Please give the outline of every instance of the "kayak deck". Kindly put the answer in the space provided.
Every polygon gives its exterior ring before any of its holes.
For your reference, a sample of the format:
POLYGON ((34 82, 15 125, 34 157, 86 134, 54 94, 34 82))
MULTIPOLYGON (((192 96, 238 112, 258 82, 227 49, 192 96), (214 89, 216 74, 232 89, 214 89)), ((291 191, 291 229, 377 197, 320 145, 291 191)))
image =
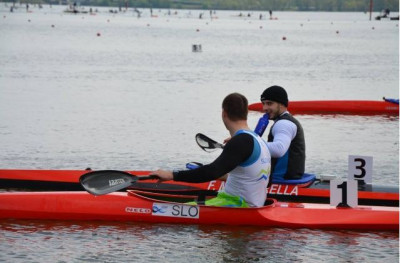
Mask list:
MULTIPOLYGON (((204 224, 243 225, 267 227, 311 228, 324 229, 377 230, 399 230, 399 209, 395 207, 360 206, 356 208, 338 208, 323 204, 314 204, 279 202, 270 198, 265 206, 260 208, 244 208, 216 207, 200 205, 197 206, 163 200, 150 192, 148 197, 129 191, 114 193, 102 196, 94 196, 84 192, 22 192, 0 193, 0 219, 7 219, 75 220, 103 220, 160 223, 195 224, 204 224)), ((172 199, 179 197, 173 196, 168 196, 172 199)))

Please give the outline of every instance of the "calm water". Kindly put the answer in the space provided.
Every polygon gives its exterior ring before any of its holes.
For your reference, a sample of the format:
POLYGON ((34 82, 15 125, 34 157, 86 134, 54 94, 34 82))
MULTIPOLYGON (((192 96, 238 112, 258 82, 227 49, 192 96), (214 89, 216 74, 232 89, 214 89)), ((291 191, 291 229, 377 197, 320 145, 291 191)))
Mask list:
MULTIPOLYGON (((258 20, 259 12, 253 12, 251 18, 241 18, 233 11, 217 11, 218 19, 210 19, 208 11, 199 19, 199 11, 178 10, 178 14, 167 16, 167 10, 153 10, 158 18, 149 18, 149 10, 144 10, 140 19, 131 12, 110 15, 107 8, 100 8, 97 15, 66 15, 60 6, 31 7, 32 13, 26 13, 24 6, 9 14, 9 6, 0 4, 0 167, 28 169, 134 169, 149 170, 159 168, 180 169, 189 161, 209 162, 219 153, 203 153, 194 142, 194 135, 201 131, 220 142, 228 135, 220 119, 221 101, 230 92, 241 92, 251 101, 256 103, 262 90, 274 83, 286 87, 290 100, 345 99, 380 100, 382 96, 399 98, 399 34, 398 21, 368 21, 369 15, 362 13, 316 13, 274 12, 278 20, 258 20), (203 52, 194 54, 191 50, 193 44, 201 44, 203 52)), ((110 262, 114 261, 221 262, 318 262, 325 260, 332 262, 392 262, 399 257, 398 234, 333 231, 187 226, 107 223, 2 221, 0 225, 0 261, 41 262, 110 262)), ((346 176, 348 154, 373 156, 373 182, 383 184, 399 184, 399 117, 371 116, 315 116, 299 115, 306 133, 307 153, 307 171, 319 174, 335 174, 346 176)), ((249 124, 255 126, 260 113, 250 113, 249 124)))

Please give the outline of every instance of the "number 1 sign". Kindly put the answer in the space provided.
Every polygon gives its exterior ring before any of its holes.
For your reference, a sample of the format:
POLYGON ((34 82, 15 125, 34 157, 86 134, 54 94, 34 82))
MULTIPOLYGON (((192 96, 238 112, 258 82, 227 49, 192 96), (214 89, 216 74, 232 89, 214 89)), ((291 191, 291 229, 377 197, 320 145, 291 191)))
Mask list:
POLYGON ((330 205, 332 206, 345 207, 356 207, 358 204, 358 197, 357 184, 358 184, 356 180, 349 180, 346 182, 339 178, 334 180, 330 181, 330 205))

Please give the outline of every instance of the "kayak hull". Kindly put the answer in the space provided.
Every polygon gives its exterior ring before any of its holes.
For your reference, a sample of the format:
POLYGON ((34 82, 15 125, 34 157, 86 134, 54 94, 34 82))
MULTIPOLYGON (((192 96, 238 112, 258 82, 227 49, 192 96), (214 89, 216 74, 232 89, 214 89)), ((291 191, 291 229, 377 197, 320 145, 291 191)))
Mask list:
POLYGON ((114 193, 102 196, 93 196, 86 192, 12 192, 0 193, 0 219, 29 219, 52 220, 95 220, 186 224, 203 224, 242 225, 266 227, 273 227, 333 229, 370 230, 399 230, 399 209, 395 207, 385 207, 363 206, 355 208, 338 208, 323 204, 292 203, 280 202, 273 200, 269 200, 269 205, 259 208, 240 208, 200 206, 188 205, 176 202, 171 202, 145 197, 131 191, 114 193))
MULTIPOLYGON (((84 190, 79 183, 80 176, 91 171, 87 170, 30 170, 0 169, 0 189, 13 189, 51 191, 82 191, 84 190)), ((329 181, 315 180, 317 181, 299 185, 273 184, 267 189, 268 197, 274 198, 280 201, 313 202, 311 203, 329 203, 330 199, 329 185, 329 181)), ((137 182, 130 187, 130 189, 142 190, 165 193, 174 193, 187 194, 203 192, 218 191, 224 188, 225 182, 220 180, 216 180, 204 183, 191 183, 168 181, 160 184, 155 180, 150 180, 145 182, 137 182)), ((388 186, 370 185, 367 184, 358 186, 358 204, 363 205, 399 206, 399 188, 394 186, 388 186)), ((149 175, 150 171, 129 171, 129 173, 139 176, 149 175)))
MULTIPOLYGON (((399 105, 397 104, 385 101, 354 100, 322 100, 318 101, 290 101, 288 106, 288 110, 293 114, 343 114, 366 115, 399 115, 399 105)), ((262 105, 259 101, 259 103, 254 103, 249 105, 249 110, 262 112, 262 105)))

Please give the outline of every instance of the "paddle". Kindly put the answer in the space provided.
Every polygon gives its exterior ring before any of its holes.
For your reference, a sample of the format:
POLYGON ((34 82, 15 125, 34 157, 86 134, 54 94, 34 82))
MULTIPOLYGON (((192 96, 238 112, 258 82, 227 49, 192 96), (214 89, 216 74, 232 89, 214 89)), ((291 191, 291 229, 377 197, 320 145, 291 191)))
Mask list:
POLYGON ((101 170, 87 173, 81 176, 79 181, 84 189, 90 193, 94 195, 102 195, 121 190, 130 186, 137 181, 140 180, 158 179, 157 175, 141 176, 139 177, 126 172, 114 170, 101 170))
POLYGON ((384 101, 399 105, 399 99, 387 98, 383 97, 383 99, 384 101))
POLYGON ((222 149, 225 147, 222 144, 215 141, 203 134, 199 133, 195 136, 196 141, 200 148, 207 152, 211 152, 218 148, 222 149))
MULTIPOLYGON (((205 135, 201 133, 197 133, 195 137, 197 143, 203 150, 207 152, 211 152, 216 149, 218 148, 223 149, 224 145, 213 140, 205 135)), ((269 114, 265 113, 259 120, 257 124, 256 128, 254 132, 260 136, 261 137, 269 123, 269 114)))

